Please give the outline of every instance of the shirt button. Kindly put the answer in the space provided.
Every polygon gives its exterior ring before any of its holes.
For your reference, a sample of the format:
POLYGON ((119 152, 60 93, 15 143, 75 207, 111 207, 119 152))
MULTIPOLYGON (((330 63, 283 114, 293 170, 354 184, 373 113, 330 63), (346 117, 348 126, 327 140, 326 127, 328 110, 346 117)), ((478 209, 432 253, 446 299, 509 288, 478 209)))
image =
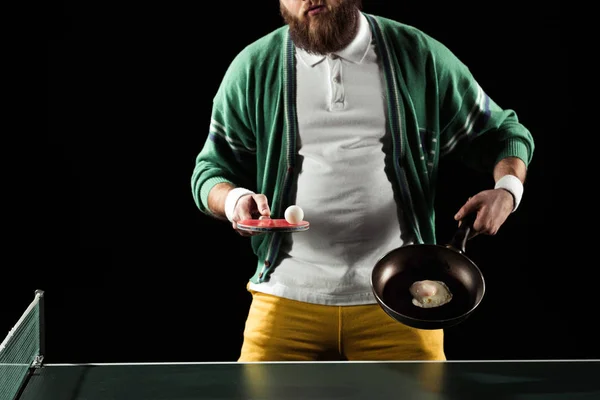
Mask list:
POLYGON ((339 76, 335 76, 333 79, 334 84, 335 83, 339 83, 340 82, 340 78, 339 76))

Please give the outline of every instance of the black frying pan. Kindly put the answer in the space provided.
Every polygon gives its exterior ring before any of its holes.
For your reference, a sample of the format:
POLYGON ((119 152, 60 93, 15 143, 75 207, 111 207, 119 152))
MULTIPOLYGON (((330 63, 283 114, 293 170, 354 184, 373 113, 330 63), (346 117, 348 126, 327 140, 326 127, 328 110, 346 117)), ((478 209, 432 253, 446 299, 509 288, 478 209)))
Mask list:
POLYGON ((419 244, 403 246, 390 251, 377 262, 372 271, 371 284, 376 300, 385 312, 399 322, 412 327, 423 329, 438 329, 450 327, 464 321, 477 307, 482 301, 485 291, 485 281, 480 269, 465 254, 466 243, 470 236, 475 216, 474 212, 464 219, 449 243, 445 245, 419 244), (451 301, 439 307, 423 308, 413 305, 409 287, 416 281, 425 279, 443 281, 454 295, 451 301))

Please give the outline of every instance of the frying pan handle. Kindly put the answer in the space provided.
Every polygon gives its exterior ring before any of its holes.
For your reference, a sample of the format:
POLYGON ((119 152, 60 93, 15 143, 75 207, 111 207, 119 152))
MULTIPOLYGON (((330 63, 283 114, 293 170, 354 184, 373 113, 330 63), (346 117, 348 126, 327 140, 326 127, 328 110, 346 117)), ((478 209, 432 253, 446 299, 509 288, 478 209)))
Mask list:
POLYGON ((461 220, 462 222, 455 233, 453 237, 447 246, 456 250, 460 252, 460 253, 464 253, 466 249, 466 243, 470 236, 477 214, 476 212, 471 212, 473 213, 468 214, 461 220))

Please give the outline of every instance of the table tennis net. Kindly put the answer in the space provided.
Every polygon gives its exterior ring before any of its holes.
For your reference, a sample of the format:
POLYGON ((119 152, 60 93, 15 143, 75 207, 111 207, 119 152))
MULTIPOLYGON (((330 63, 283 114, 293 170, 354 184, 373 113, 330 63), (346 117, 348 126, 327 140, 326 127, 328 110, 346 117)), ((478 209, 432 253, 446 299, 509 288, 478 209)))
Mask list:
POLYGON ((0 399, 13 399, 19 390, 30 369, 33 365, 41 360, 41 303, 43 292, 37 291, 34 299, 0 345, 0 399))

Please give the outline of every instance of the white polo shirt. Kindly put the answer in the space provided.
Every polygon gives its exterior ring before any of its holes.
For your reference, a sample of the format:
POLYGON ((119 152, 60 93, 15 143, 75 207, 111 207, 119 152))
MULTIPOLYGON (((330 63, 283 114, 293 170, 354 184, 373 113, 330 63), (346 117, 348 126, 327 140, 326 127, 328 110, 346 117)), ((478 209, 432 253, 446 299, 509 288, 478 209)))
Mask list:
POLYGON ((386 171, 383 141, 386 131, 386 101, 383 89, 383 79, 367 19, 361 14, 358 36, 345 49, 329 56, 314 55, 297 48, 297 113, 299 125, 299 174, 295 204, 302 208, 311 226, 308 231, 290 234, 290 240, 281 246, 280 259, 268 281, 258 284, 250 284, 251 289, 296 300, 329 305, 346 305, 369 304, 375 302, 370 285, 371 270, 379 259, 389 251, 413 240, 401 235, 404 223, 397 211, 391 184, 386 171))

